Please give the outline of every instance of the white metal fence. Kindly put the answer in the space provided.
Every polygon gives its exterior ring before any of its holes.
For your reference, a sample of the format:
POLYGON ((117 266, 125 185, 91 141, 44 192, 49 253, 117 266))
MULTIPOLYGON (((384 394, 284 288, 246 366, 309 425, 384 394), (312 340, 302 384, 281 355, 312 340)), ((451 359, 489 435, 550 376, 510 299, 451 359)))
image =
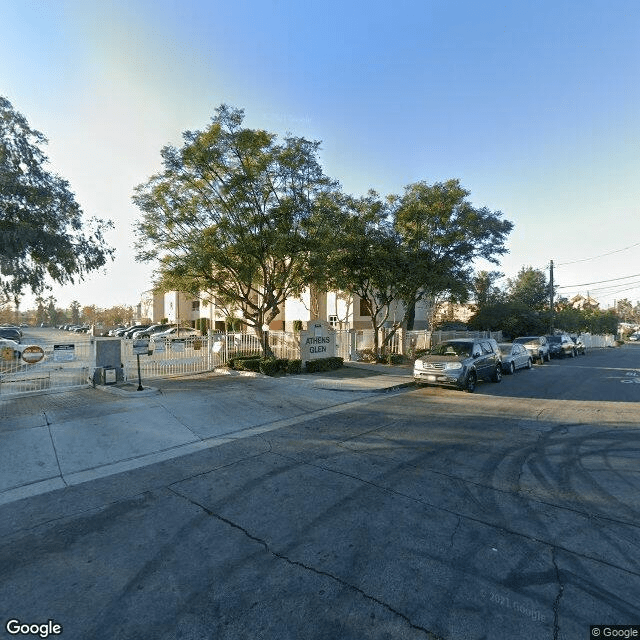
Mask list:
POLYGON ((95 344, 86 338, 77 340, 57 341, 38 340, 33 342, 43 350, 44 356, 39 362, 27 363, 20 354, 15 354, 7 349, 0 360, 0 397, 35 393, 52 390, 58 390, 89 386, 95 360, 95 344))

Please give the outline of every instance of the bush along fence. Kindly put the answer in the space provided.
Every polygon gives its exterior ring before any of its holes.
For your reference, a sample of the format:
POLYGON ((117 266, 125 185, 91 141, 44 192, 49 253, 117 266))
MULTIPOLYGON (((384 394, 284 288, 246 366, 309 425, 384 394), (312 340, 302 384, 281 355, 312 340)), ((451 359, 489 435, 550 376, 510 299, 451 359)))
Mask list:
POLYGON ((303 368, 301 359, 273 358, 265 358, 258 354, 250 354, 231 358, 227 362, 227 366, 232 369, 238 371, 249 371, 259 373, 270 376, 283 375, 290 375, 326 371, 342 368, 344 360, 340 357, 330 357, 307 361, 303 368))

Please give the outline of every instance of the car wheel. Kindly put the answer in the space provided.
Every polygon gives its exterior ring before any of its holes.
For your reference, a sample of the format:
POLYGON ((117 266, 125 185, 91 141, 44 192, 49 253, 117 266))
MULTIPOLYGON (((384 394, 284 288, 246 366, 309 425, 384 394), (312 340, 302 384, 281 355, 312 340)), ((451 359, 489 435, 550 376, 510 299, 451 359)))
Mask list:
POLYGON ((511 374, 511 375, 515 373, 515 366, 514 362, 512 362, 509 364, 508 373, 511 374))
POLYGON ((547 363, 548 362, 550 362, 551 358, 551 356, 549 352, 548 352, 546 356, 547 363))
POLYGON ((540 364, 544 364, 545 360, 545 357, 543 353, 540 353, 538 356, 539 365, 540 364))
POLYGON ((473 371, 468 374, 464 387, 464 390, 468 393, 473 393, 475 390, 477 382, 477 375, 473 371))
POLYGON ((497 383, 501 382, 502 378, 502 369, 500 364, 498 364, 491 379, 493 383, 497 383))
POLYGON ((577 356, 577 352, 576 349, 572 349, 571 356, 573 358, 575 358, 577 356))
POLYGON ((532 369, 532 360, 530 357, 527 362, 526 368, 528 369, 532 369))

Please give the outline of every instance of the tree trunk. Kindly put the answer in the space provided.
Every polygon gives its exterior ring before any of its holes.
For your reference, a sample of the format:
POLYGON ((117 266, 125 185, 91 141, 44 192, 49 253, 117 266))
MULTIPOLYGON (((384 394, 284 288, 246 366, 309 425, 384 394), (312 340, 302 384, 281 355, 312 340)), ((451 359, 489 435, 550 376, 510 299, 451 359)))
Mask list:
POLYGON ((415 301, 408 305, 407 310, 405 315, 407 324, 407 330, 410 331, 414 329, 415 315, 416 304, 415 301))

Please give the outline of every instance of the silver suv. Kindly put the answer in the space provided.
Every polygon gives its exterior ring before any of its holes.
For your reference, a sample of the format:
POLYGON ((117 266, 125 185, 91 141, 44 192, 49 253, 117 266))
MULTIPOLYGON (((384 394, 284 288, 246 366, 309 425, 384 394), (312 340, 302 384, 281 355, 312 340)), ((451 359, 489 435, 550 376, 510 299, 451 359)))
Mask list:
POLYGON ((422 383, 443 386, 452 386, 466 391, 470 393, 475 390, 478 379, 482 378, 500 382, 502 378, 501 358, 499 349, 495 339, 453 339, 441 343, 432 348, 429 353, 417 359, 414 364, 414 380, 418 383, 422 383))
POLYGON ((550 354, 548 342, 546 336, 526 336, 517 338, 512 342, 523 344, 531 356, 534 361, 538 361, 541 365, 546 359, 547 363, 550 359, 550 354))

